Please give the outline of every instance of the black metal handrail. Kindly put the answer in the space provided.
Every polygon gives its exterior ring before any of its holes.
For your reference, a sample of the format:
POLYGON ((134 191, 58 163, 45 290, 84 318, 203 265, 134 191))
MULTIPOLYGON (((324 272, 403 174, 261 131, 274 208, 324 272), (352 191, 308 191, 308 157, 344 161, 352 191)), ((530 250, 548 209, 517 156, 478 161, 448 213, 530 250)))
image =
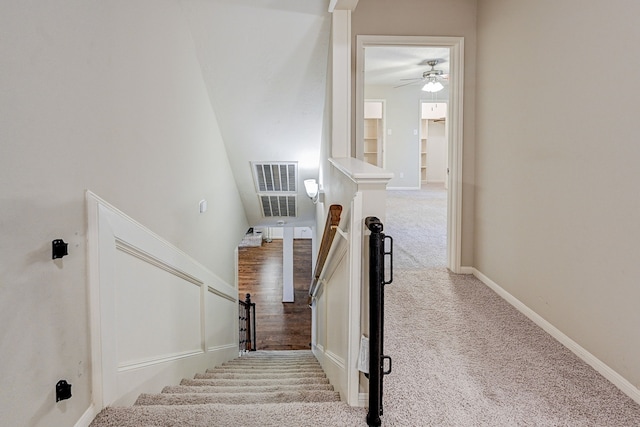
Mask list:
POLYGON ((369 344, 369 406, 366 423, 370 426, 381 426, 381 417, 383 413, 383 377, 391 373, 392 367, 392 359, 384 354, 383 342, 384 334, 384 286, 391 283, 393 279, 392 271, 393 267, 392 249, 393 239, 383 233, 383 225, 377 217, 367 217, 364 224, 371 232, 369 239, 369 344), (388 254, 389 258, 389 281, 385 280, 385 258, 388 254), (385 251, 385 243, 388 239, 390 247, 389 251, 385 251), (386 359, 389 363, 389 368, 385 372, 384 365, 386 359))
POLYGON ((255 316, 255 303, 251 302, 251 298, 249 292, 246 295, 245 301, 239 300, 239 347, 240 351, 256 351, 256 339, 255 316))

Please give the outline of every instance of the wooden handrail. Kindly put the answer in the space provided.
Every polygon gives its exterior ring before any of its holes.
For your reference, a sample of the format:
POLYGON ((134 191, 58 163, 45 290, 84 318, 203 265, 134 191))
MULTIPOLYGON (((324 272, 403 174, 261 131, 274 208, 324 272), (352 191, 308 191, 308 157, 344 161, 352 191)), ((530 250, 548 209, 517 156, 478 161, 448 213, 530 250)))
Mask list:
POLYGON ((331 205, 329 211, 325 225, 317 260, 309 292, 309 304, 311 304, 311 300, 316 289, 320 277, 328 256, 339 223, 342 210, 342 205, 331 205))

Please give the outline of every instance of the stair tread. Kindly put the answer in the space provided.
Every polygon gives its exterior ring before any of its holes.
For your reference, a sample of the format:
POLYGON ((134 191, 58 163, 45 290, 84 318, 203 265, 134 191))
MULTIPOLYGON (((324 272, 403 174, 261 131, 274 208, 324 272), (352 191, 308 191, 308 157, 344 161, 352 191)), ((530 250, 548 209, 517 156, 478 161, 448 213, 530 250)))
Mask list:
POLYGON ((219 366, 215 368, 204 371, 212 373, 217 372, 243 372, 252 373, 268 371, 271 372, 281 372, 285 373, 290 372, 324 372, 320 366, 295 366, 287 367, 277 366, 263 367, 253 365, 249 366, 219 366))
POLYGON ((243 394, 244 393, 180 393, 176 394, 164 393, 150 394, 144 393, 139 396, 134 405, 176 405, 218 403, 237 404, 287 403, 288 402, 319 402, 340 401, 339 393, 335 391, 319 390, 303 390, 301 391, 285 391, 243 394))
POLYGON ((270 385, 274 385, 281 384, 285 385, 298 384, 328 384, 329 380, 327 378, 315 377, 310 378, 266 379, 201 379, 183 379, 179 385, 221 385, 238 386, 245 385, 249 386, 270 385))
POLYGON ((163 393, 231 393, 237 392, 242 393, 253 393, 268 392, 287 391, 310 390, 334 390, 332 384, 302 384, 282 385, 250 386, 228 386, 186 385, 168 386, 162 389, 163 393))
POLYGON ((287 379, 302 378, 325 377, 325 372, 312 372, 308 373, 304 372, 282 373, 273 373, 269 372, 263 373, 223 373, 200 373, 195 375, 193 379, 287 379))
POLYGON ((307 426, 316 425, 349 426, 362 424, 365 413, 362 408, 350 408, 340 400, 340 393, 335 391, 312 352, 308 350, 290 350, 286 351, 263 351, 253 352, 195 375, 193 379, 183 379, 179 385, 167 386, 159 393, 141 393, 133 406, 125 408, 113 407, 105 408, 92 422, 91 427, 135 427, 143 425, 162 427, 177 426, 202 427, 214 425, 275 426, 294 425, 307 426))
POLYGON ((250 427, 309 426, 323 425, 341 427, 361 425, 365 424, 366 409, 350 407, 343 402, 295 402, 289 403, 254 405, 256 406, 218 404, 166 406, 160 405, 121 407, 108 407, 101 411, 92 423, 90 427, 137 427, 141 426, 168 427, 182 426, 197 427, 206 427, 218 425, 233 425, 250 427))

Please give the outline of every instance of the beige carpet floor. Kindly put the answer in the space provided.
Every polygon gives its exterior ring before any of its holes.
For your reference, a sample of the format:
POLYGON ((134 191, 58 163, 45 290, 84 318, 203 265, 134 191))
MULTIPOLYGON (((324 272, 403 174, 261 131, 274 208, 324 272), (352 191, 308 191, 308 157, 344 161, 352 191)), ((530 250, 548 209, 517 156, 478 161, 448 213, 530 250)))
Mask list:
POLYGON ((386 287, 385 326, 385 353, 393 357, 393 373, 385 378, 383 426, 640 426, 640 407, 594 370, 519 312, 473 276, 452 274, 446 268, 446 193, 441 186, 429 186, 422 191, 389 191, 385 232, 394 238, 395 265, 394 282, 386 287))

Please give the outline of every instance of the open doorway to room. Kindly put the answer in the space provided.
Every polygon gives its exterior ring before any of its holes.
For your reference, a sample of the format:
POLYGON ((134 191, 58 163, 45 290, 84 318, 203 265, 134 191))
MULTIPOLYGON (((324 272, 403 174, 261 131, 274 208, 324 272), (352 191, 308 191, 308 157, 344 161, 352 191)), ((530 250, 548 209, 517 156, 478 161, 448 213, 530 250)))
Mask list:
POLYGON ((450 270, 457 273, 461 272, 461 249, 462 125, 463 39, 455 37, 375 36, 357 36, 355 148, 356 157, 366 161, 365 125, 365 102, 371 99, 384 100, 384 113, 382 123, 384 168, 394 173, 394 178, 389 184, 389 189, 407 192, 406 197, 413 195, 417 199, 426 194, 415 190, 427 190, 431 196, 446 200, 445 215, 446 244, 441 250, 443 254, 439 257, 450 270), (425 103, 428 110, 433 107, 446 109, 442 117, 422 117, 425 103), (432 130, 432 141, 427 135, 432 130))

